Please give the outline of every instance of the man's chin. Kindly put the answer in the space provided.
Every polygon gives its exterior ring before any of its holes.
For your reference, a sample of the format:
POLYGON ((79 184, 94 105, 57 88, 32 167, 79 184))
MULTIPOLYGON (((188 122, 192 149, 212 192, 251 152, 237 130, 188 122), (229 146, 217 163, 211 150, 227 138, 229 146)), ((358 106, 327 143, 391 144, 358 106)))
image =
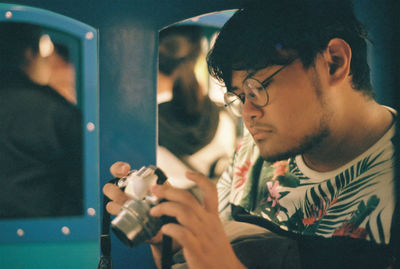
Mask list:
POLYGON ((272 163, 277 161, 286 160, 299 154, 302 154, 302 151, 297 149, 297 148, 293 150, 289 149, 284 150, 286 149, 276 150, 274 151, 272 147, 266 147, 266 145, 261 145, 257 143, 256 144, 259 148, 260 152, 260 156, 266 161, 272 163))
POLYGON ((303 154, 319 146, 330 134, 329 128, 321 128, 321 131, 316 132, 310 135, 305 136, 301 139, 297 140, 300 142, 289 145, 284 141, 290 141, 287 139, 277 139, 277 141, 273 141, 273 139, 265 140, 261 140, 255 141, 260 151, 260 155, 265 161, 272 162, 289 159, 298 155, 303 154), (279 147, 283 145, 285 148, 279 147))
POLYGON ((294 157, 297 155, 282 153, 278 154, 272 154, 274 155, 268 154, 260 154, 263 159, 268 162, 273 163, 277 161, 286 160, 292 157, 294 157))
POLYGON ((269 146, 268 150, 263 148, 263 146, 265 147, 265 145, 259 145, 260 144, 256 143, 258 147, 260 152, 260 156, 266 161, 269 162, 273 162, 283 160, 288 158, 286 158, 287 154, 284 152, 275 152, 271 151, 271 149, 269 146))

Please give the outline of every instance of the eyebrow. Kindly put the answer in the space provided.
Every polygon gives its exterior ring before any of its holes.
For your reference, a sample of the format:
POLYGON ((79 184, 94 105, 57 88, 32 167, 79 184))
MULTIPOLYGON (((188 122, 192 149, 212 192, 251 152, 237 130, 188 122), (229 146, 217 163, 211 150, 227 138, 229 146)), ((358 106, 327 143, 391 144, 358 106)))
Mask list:
MULTIPOLYGON (((255 74, 261 70, 262 69, 257 69, 259 70, 254 70, 248 73, 244 79, 243 78, 242 82, 243 84, 245 80, 246 81, 249 78, 254 76, 255 74)), ((238 88, 240 87, 236 87, 236 86, 234 87, 229 87, 231 88, 227 91, 233 92, 240 89, 238 88)), ((273 72, 272 74, 274 74, 273 72)))
POLYGON ((261 69, 257 70, 254 70, 248 73, 248 75, 243 79, 242 83, 244 83, 244 81, 251 77, 253 77, 257 72, 261 70, 261 69))
POLYGON ((229 87, 228 90, 229 92, 233 92, 238 90, 239 88, 235 86, 236 87, 229 87))
MULTIPOLYGON (((248 78, 252 77, 258 72, 264 68, 260 69, 254 70, 250 72, 246 75, 246 76, 242 81, 243 84, 248 78)), ((268 76, 268 81, 273 79, 273 76, 277 73, 279 73, 279 71, 287 66, 288 65, 283 65, 283 66, 268 76)), ((239 87, 233 87, 231 86, 228 90, 229 92, 233 92, 239 89, 239 87)), ((275 66, 273 65, 269 66, 267 67, 270 67, 275 66)), ((265 68, 267 68, 266 66, 265 68)))

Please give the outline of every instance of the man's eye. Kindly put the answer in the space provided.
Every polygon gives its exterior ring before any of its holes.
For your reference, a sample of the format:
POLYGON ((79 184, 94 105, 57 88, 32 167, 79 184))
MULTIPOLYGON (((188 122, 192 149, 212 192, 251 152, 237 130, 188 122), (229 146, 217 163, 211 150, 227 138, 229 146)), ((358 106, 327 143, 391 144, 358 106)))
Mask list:
POLYGON ((247 95, 250 100, 255 99, 257 97, 255 93, 253 92, 249 92, 251 93, 247 93, 249 94, 247 95))

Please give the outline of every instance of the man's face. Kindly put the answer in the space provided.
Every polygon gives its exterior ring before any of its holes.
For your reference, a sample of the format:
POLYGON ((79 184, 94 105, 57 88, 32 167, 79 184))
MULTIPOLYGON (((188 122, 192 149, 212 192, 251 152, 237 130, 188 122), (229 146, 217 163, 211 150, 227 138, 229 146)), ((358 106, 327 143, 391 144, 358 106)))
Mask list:
MULTIPOLYGON (((266 89, 269 96, 269 103, 264 107, 260 108, 255 106, 250 102, 246 100, 243 106, 242 114, 245 125, 253 137, 260 150, 261 156, 268 161, 273 161, 285 159, 296 155, 305 153, 317 145, 327 137, 330 132, 328 128, 331 116, 331 111, 324 89, 324 79, 321 78, 318 72, 318 67, 311 67, 305 70, 300 60, 296 60, 274 77, 266 89)), ((243 81, 248 75, 249 71, 233 71, 232 78, 232 88, 236 88, 235 93, 240 94, 242 90, 243 81)), ((257 72, 253 77, 262 82, 282 66, 270 66, 257 72)))

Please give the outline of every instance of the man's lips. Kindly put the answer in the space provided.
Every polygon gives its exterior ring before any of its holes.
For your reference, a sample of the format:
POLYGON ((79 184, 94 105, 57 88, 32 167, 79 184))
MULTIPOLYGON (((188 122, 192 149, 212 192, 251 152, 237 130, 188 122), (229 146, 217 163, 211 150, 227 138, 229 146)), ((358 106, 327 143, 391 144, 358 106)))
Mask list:
POLYGON ((272 132, 272 130, 270 129, 252 129, 254 130, 250 130, 251 135, 253 136, 254 140, 262 140, 267 138, 272 132))

